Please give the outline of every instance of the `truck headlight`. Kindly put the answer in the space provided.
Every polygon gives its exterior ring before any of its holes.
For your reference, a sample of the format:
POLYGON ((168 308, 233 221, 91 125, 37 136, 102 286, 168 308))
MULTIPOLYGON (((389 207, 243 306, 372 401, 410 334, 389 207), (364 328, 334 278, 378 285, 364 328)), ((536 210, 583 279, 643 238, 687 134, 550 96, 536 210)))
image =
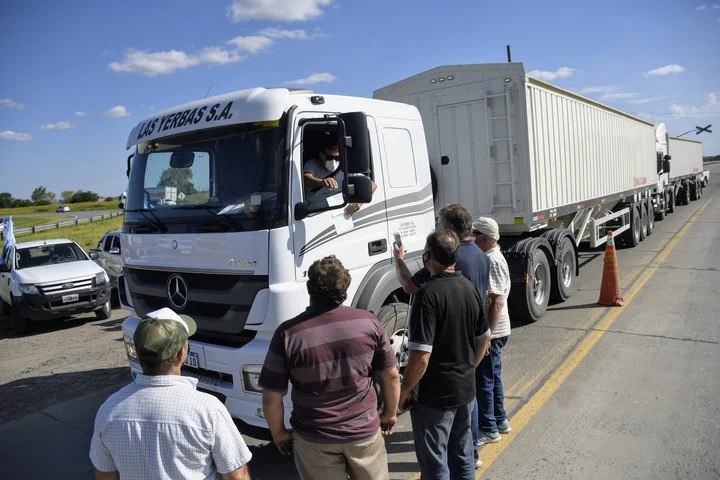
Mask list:
POLYGON ((262 393, 262 388, 259 384, 259 380, 260 374, 262 367, 261 365, 249 365, 242 368, 243 387, 245 391, 252 393, 262 393))
POLYGON ((96 274, 94 279, 95 285, 102 285, 108 283, 108 279, 107 274, 103 271, 96 274))
POLYGON ((134 345, 134 339, 124 334, 123 338, 125 345, 126 353, 129 358, 137 362, 139 361, 134 345))
POLYGON ((26 295, 36 295, 40 293, 34 284, 21 284, 23 283, 19 284, 19 288, 20 292, 26 295))

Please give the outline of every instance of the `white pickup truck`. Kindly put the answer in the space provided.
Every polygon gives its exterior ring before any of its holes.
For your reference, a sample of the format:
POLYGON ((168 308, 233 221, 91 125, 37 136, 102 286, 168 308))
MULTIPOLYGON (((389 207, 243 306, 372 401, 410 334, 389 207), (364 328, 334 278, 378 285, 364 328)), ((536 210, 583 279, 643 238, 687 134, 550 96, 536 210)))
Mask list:
POLYGON ((111 290, 108 276, 102 268, 92 261, 79 245, 68 239, 53 239, 5 245, 0 266, 0 314, 5 315, 10 314, 13 328, 17 334, 25 334, 31 330, 33 321, 61 318, 72 315, 94 311, 98 319, 109 319, 111 314, 111 290))

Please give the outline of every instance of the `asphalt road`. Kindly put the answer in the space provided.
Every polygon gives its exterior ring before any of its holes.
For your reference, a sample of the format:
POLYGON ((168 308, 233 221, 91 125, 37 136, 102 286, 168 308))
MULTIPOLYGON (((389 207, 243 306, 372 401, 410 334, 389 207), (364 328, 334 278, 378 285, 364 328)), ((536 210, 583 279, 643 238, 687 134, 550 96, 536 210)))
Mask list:
MULTIPOLYGON (((546 316, 535 324, 514 324, 512 336, 503 354, 506 403, 514 430, 499 443, 483 447, 480 454, 485 463, 476 478, 524 479, 529 478, 573 479, 622 478, 720 478, 720 375, 716 374, 720 358, 720 187, 720 167, 712 166, 711 182, 701 200, 679 208, 656 225, 654 233, 636 248, 617 250, 625 307, 598 307, 597 302, 602 274, 603 250, 582 252, 576 294, 567 302, 551 306, 546 316)), ((0 351, 13 358, 29 348, 46 349, 47 359, 38 359, 38 366, 19 373, 22 379, 0 384, 0 434, 4 439, 0 455, 0 478, 93 478, 87 455, 95 410, 105 397, 124 383, 121 335, 117 327, 126 313, 116 309, 111 323, 80 318, 59 326, 49 326, 37 335, 18 339, 6 329, 0 331, 0 351), (84 367, 83 354, 92 344, 94 352, 111 351, 114 355, 84 367), (87 330, 81 344, 68 344, 76 329, 87 330), (7 415, 8 405, 17 402, 29 403, 18 413, 7 415), (68 365, 47 373, 41 366, 63 360, 68 365), (5 394, 12 385, 13 397, 5 394)), ((250 467, 254 479, 297 479, 292 463, 265 440, 246 436, 254 457, 250 467)), ((402 416, 395 434, 386 439, 392 479, 418 478, 408 415, 402 416)))

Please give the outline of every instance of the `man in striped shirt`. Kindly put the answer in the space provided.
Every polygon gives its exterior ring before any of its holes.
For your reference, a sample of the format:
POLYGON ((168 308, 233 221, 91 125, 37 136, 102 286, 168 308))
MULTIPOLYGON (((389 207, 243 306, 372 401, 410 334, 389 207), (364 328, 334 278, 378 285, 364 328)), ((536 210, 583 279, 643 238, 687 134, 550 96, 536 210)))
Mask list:
POLYGON ((301 479, 324 479, 343 478, 375 480, 389 479, 387 456, 383 436, 392 433, 399 397, 399 376, 396 360, 383 327, 374 315, 366 311, 340 305, 345 301, 351 278, 349 273, 333 255, 313 263, 309 269, 307 286, 311 304, 302 314, 281 324, 273 335, 259 380, 263 390, 263 407, 274 442, 282 454, 292 454, 301 479), (293 410, 290 421, 292 429, 287 429, 284 423, 283 397, 287 394, 289 381, 292 385, 293 410), (379 415, 373 380, 375 375, 382 386, 383 411, 379 415))

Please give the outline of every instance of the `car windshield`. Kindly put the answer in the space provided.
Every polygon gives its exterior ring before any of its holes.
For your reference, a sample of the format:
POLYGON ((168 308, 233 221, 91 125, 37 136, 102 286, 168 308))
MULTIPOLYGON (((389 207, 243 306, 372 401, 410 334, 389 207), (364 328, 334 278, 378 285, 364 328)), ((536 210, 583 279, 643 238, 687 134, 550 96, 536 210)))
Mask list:
POLYGON ((62 244, 43 245, 17 249, 16 254, 16 270, 35 267, 86 260, 87 257, 81 248, 73 243, 60 243, 62 244))
POLYGON ((232 131, 216 131, 212 137, 197 141, 197 137, 173 139, 173 145, 155 144, 139 148, 133 159, 127 194, 126 222, 130 224, 164 225, 173 229, 185 224, 210 223, 234 230, 254 229, 276 221, 286 215, 284 206, 284 128, 277 126, 265 126, 247 125, 242 128, 235 127, 232 131))

